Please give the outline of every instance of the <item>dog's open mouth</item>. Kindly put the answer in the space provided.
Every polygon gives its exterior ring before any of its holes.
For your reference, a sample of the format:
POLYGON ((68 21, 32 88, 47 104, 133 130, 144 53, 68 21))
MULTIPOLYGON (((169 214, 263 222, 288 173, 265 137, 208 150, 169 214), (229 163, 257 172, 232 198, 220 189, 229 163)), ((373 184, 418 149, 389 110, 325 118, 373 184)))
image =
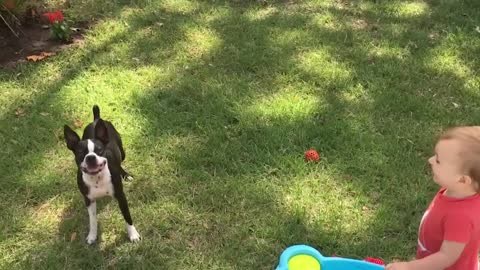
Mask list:
POLYGON ((100 164, 96 164, 98 165, 92 167, 90 166, 84 167, 82 166, 81 168, 82 172, 83 172, 90 175, 95 175, 101 172, 104 168, 106 164, 106 161, 104 161, 100 164))

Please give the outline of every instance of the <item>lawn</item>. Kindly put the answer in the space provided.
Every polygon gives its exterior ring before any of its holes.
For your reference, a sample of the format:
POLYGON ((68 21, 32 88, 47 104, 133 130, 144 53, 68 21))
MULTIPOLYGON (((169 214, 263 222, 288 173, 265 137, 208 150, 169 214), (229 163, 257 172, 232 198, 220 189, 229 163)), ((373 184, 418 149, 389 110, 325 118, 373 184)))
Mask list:
POLYGON ((415 253, 417 227, 424 210, 437 189, 431 180, 426 160, 432 154, 436 136, 443 129, 453 125, 480 124, 480 0, 408 1, 404 0, 230 1, 142 0, 73 1, 65 12, 71 19, 95 21, 82 43, 42 62, 21 64, 15 69, 0 69, 0 217, 0 269, 274 269, 283 248, 300 243, 312 245, 323 253, 361 259, 370 256, 387 260, 412 258, 415 253), (89 246, 84 242, 88 231, 88 214, 76 185, 76 167, 63 139, 63 125, 67 124, 79 131, 91 121, 93 104, 99 104, 103 118, 113 122, 123 137, 126 153, 125 166, 136 178, 124 186, 134 221, 143 241, 136 244, 128 243, 125 224, 115 201, 110 199, 100 201, 98 207, 100 238, 97 244, 89 246), (320 163, 304 163, 303 154, 309 148, 316 148, 322 157, 320 163))

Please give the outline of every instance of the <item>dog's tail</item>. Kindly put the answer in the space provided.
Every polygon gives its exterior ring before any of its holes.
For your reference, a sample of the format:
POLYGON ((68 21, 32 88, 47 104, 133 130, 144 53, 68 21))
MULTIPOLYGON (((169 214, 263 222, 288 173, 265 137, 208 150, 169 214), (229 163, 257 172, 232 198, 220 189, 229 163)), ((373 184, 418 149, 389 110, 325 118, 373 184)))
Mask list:
POLYGON ((93 108, 94 121, 98 120, 99 118, 100 120, 100 111, 98 106, 96 105, 94 105, 93 108))

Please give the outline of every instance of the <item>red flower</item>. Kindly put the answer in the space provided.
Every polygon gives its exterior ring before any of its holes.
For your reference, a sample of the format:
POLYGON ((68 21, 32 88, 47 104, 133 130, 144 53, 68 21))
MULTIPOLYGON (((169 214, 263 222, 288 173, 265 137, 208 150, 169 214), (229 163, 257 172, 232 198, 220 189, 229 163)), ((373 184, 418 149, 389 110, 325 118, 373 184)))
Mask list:
POLYGON ((62 12, 60 11, 55 12, 57 13, 57 20, 63 22, 64 20, 64 16, 62 12))
POLYGON ((59 10, 58 11, 52 12, 44 13, 44 16, 46 16, 49 22, 53 24, 54 23, 58 21, 58 22, 62 22, 64 21, 64 17, 63 13, 59 10))

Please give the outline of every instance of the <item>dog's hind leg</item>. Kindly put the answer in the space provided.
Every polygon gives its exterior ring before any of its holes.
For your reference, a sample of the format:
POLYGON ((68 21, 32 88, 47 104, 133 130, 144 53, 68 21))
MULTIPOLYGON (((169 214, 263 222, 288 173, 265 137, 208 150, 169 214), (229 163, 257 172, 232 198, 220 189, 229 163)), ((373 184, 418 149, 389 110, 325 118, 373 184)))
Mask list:
POLYGON ((131 175, 121 167, 120 168, 120 172, 122 180, 128 181, 132 181, 134 179, 132 175, 131 175))

